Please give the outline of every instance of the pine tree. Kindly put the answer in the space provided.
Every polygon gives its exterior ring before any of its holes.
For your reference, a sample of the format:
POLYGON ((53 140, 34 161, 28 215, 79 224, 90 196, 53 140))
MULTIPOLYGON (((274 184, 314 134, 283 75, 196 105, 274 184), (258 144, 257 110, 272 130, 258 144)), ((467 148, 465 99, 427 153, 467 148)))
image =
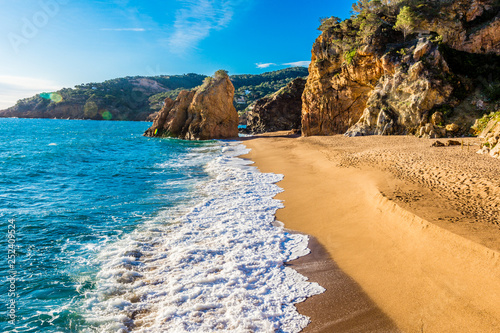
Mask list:
POLYGON ((399 14, 398 14, 396 23, 394 27, 395 30, 398 30, 403 32, 404 36, 404 40, 406 41, 406 36, 414 30, 416 23, 416 17, 414 13, 409 6, 405 6, 403 7, 402 7, 399 14))

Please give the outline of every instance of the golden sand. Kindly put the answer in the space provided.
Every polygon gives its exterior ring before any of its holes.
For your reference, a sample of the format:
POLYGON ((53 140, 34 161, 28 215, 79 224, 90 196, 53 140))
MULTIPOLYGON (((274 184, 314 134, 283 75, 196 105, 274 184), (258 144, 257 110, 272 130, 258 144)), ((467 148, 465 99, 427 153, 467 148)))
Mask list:
POLYGON ((500 192, 500 163, 496 160, 474 154, 473 150, 460 147, 430 148, 431 141, 407 137, 366 137, 362 138, 326 137, 287 137, 276 134, 249 138, 243 142, 252 151, 245 157, 254 161, 261 171, 283 174, 285 179, 278 184, 285 191, 277 196, 286 207, 277 212, 277 219, 290 229, 314 236, 318 243, 310 261, 324 248, 335 264, 328 266, 322 258, 319 262, 325 270, 311 268, 310 278, 333 284, 334 293, 328 295, 345 301, 328 302, 323 296, 311 297, 299 311, 313 318, 307 332, 351 332, 396 331, 394 324, 403 332, 500 332, 500 233, 495 195, 500 192))

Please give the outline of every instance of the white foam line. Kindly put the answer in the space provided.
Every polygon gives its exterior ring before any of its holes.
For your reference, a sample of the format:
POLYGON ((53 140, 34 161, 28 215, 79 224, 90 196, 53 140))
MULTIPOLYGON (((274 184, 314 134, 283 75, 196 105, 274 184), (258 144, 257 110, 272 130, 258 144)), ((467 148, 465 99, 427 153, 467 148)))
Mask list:
POLYGON ((221 152, 206 155, 211 161, 206 164, 206 171, 211 175, 210 180, 198 186, 196 194, 201 201, 189 210, 186 206, 183 214, 163 215, 164 223, 141 229, 100 253, 103 266, 96 289, 86 295, 87 319, 104 332, 275 332, 300 332, 308 323, 310 319, 300 314, 293 305, 313 295, 322 293, 325 289, 283 264, 308 253, 308 236, 287 233, 283 228, 272 224, 276 210, 284 206, 273 197, 282 190, 275 184, 284 176, 270 173, 261 173, 247 161, 235 157, 249 152, 240 142, 221 142, 221 152))

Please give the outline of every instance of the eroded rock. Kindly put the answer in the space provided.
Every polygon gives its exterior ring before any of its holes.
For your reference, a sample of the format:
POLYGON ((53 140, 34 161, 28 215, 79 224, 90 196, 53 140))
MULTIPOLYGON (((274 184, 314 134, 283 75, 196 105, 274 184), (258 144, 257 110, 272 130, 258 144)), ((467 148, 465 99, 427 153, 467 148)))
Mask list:
POLYGON ((433 118, 429 120, 429 113, 437 105, 444 103, 449 97, 453 90, 452 85, 442 79, 442 74, 448 72, 448 67, 436 46, 423 37, 416 46, 417 58, 410 57, 399 58, 395 55, 392 61, 396 64, 394 73, 389 73, 381 77, 377 85, 369 95, 364 111, 358 122, 346 132, 347 136, 371 135, 414 134, 431 138, 444 136, 443 129, 437 125, 444 124, 444 116, 440 113, 434 113, 433 118), (425 56, 427 61, 416 60, 425 56))
POLYGON ((191 91, 182 91, 175 101, 169 98, 165 99, 164 105, 153 122, 153 126, 148 129, 145 133, 146 136, 162 137, 174 137, 191 140, 200 140, 234 138, 238 136, 238 115, 233 105, 234 91, 234 87, 225 71, 218 71, 213 78, 207 78, 204 84, 198 88, 191 91))

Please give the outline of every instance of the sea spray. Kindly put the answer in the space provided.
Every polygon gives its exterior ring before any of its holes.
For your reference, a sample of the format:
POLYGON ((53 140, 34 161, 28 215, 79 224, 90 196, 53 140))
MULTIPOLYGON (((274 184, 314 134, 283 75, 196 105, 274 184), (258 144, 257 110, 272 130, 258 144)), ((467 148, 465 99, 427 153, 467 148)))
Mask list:
MULTIPOLYGON (((212 331, 251 332, 299 332, 310 320, 297 312, 293 304, 303 301, 307 297, 323 292, 323 288, 315 283, 308 282, 306 278, 283 264, 309 252, 307 236, 289 233, 281 227, 272 224, 276 210, 283 207, 281 201, 272 198, 282 190, 275 184, 282 179, 281 175, 261 173, 247 161, 236 157, 248 151, 238 142, 220 142, 222 149, 218 154, 204 155, 194 149, 190 163, 203 163, 202 156, 211 157, 205 168, 211 179, 197 185, 194 199, 173 210, 167 209, 133 233, 101 252, 102 266, 96 288, 86 294, 87 321, 98 331, 117 332, 207 332, 212 331)), ((211 149, 203 146, 200 150, 211 149)))

